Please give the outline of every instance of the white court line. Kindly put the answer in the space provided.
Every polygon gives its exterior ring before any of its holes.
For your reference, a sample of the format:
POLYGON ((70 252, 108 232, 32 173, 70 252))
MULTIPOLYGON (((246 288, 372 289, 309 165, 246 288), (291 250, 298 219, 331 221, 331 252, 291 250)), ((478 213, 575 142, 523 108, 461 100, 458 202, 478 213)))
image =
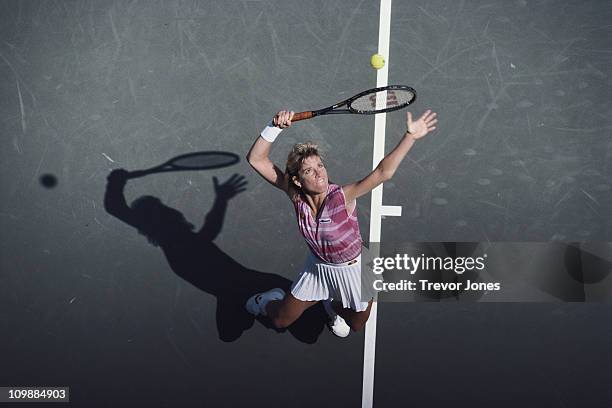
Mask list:
MULTIPOLYGON (((377 302, 373 302, 369 319, 365 328, 364 355, 362 396, 362 408, 373 408, 374 376, 377 311, 377 302)), ((377 88, 388 85, 389 48, 390 38, 391 0, 381 0, 380 7, 379 32, 378 54, 382 55, 385 59, 385 65, 377 73, 377 88)), ((380 242, 381 228, 381 216, 383 211, 382 200, 382 184, 372 191, 371 204, 370 231, 369 239, 370 245, 380 242)), ((375 115, 375 125, 372 169, 374 169, 384 157, 385 139, 386 113, 375 115)), ((371 254, 375 257, 380 254, 371 254)))

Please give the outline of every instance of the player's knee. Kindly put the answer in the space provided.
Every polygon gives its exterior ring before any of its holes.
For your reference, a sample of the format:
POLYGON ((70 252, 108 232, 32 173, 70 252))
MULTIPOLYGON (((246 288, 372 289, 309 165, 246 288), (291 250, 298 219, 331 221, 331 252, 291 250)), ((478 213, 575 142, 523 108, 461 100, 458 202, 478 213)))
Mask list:
POLYGON ((366 320, 356 319, 357 320, 348 323, 352 331, 357 332, 363 330, 364 326, 365 328, 366 320))
POLYGON ((363 330, 368 320, 370 314, 370 310, 368 308, 368 310, 360 312, 349 322, 347 322, 352 330, 356 332, 363 330))

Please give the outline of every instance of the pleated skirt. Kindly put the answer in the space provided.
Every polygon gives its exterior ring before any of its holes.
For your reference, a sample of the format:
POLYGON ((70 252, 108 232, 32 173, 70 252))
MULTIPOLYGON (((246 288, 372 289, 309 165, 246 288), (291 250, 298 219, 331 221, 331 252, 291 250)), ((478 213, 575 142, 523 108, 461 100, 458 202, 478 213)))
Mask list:
POLYGON ((352 261, 340 264, 333 264, 325 263, 310 252, 304 264, 303 268, 292 285, 291 290, 291 294, 296 298, 303 301, 318 301, 329 300, 342 302, 343 308, 349 308, 359 312, 366 310, 368 306, 368 302, 361 298, 361 254, 352 261))

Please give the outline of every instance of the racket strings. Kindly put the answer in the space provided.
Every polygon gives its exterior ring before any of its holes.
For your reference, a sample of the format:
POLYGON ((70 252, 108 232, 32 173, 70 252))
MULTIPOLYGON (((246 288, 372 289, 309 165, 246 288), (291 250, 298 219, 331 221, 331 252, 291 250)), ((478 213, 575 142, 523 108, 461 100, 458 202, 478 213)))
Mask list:
POLYGON ((391 108, 399 108, 408 105, 415 97, 414 93, 408 90, 398 89, 385 90, 367 94, 360 97, 351 102, 351 108, 361 112, 374 112, 391 108))

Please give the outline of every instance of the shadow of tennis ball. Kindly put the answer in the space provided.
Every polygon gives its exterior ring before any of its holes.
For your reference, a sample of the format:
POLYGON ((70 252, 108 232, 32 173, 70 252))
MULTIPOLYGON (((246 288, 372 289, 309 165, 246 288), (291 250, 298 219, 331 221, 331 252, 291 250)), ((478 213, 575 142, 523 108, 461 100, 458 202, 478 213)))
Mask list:
POLYGON ((50 174, 44 174, 40 176, 39 180, 41 184, 42 185, 47 188, 53 188, 57 185, 58 181, 56 177, 54 175, 50 174))

